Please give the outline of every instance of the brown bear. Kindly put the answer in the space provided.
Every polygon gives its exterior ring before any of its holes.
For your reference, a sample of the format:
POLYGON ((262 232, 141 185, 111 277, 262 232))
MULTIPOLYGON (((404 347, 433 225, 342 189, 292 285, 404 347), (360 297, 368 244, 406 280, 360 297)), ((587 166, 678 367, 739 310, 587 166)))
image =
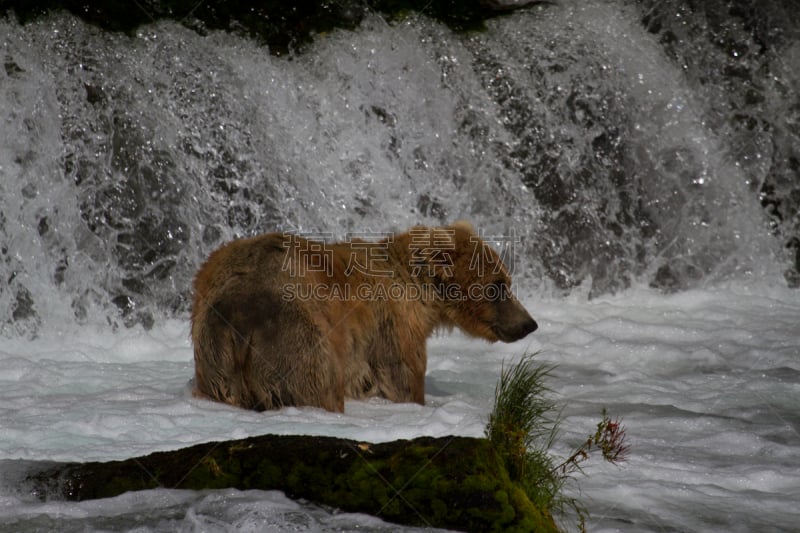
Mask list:
POLYGON ((466 333, 489 341, 513 342, 536 330, 537 324, 510 291, 511 277, 498 254, 478 237, 470 223, 458 222, 448 227, 419 227, 372 242, 356 239, 334 244, 310 240, 295 235, 274 233, 232 241, 213 252, 195 277, 191 332, 195 361, 195 395, 259 411, 287 406, 314 406, 342 413, 345 400, 379 396, 395 401, 424 404, 427 338, 438 328, 458 327, 466 333))

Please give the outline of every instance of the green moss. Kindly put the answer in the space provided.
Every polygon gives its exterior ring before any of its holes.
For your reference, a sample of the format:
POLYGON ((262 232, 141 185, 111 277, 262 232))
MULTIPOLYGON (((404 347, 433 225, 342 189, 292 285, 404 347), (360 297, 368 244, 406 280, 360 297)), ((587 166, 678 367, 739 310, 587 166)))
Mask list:
POLYGON ((228 488, 226 487, 237 486, 240 478, 240 469, 235 461, 228 460, 220 452, 207 456, 201 459, 195 468, 190 471, 182 482, 185 486, 193 488, 201 487, 207 489, 228 488))
POLYGON ((134 490, 140 490, 150 488, 147 483, 143 483, 141 479, 136 477, 132 478, 129 476, 114 476, 98 490, 96 497, 101 498, 113 496, 122 493, 134 490))
MULTIPOLYGON (((557 531, 548 511, 538 509, 528 500, 521 485, 510 478, 504 464, 488 440, 459 437, 435 439, 429 437, 360 447, 361 443, 330 438, 294 436, 264 436, 226 444, 210 443, 172 452, 162 452, 121 462, 62 466, 38 475, 38 481, 57 485, 61 494, 70 499, 82 499, 112 496, 126 491, 159 486, 200 490, 227 487, 283 490, 291 497, 302 498, 346 511, 370 513, 392 522, 470 531, 557 531), (148 474, 158 472, 157 480, 148 474)), ((53 494, 53 490, 44 489, 40 494, 53 494)))
POLYGON ((437 522, 444 523, 444 518, 448 516, 449 510, 447 504, 442 500, 438 498, 432 498, 430 502, 431 506, 432 515, 437 522))
POLYGON ((258 463, 253 470, 254 475, 247 477, 247 487, 272 486, 278 483, 278 481, 284 477, 283 471, 280 466, 268 460, 265 460, 258 463))
POLYGON ((389 520, 395 518, 395 513, 417 513, 436 523, 460 524, 464 529, 503 531, 521 524, 536 525, 532 530, 553 531, 553 526, 549 516, 538 512, 529 504, 525 512, 521 512, 513 506, 519 504, 518 495, 524 493, 512 483, 501 462, 487 441, 476 441, 468 439, 453 439, 443 450, 441 445, 408 447, 405 453, 393 456, 389 463, 392 468, 389 479, 397 490, 402 489, 402 498, 397 498, 380 513, 389 520), (510 493, 516 494, 513 502, 510 493), (432 493, 438 497, 431 498, 432 493))
POLYGON ((512 522, 516 514, 514 509, 510 504, 508 494, 505 490, 499 490, 495 493, 494 497, 500 506, 500 510, 496 522, 503 524, 507 524, 512 522))
POLYGON ((346 503, 351 508, 373 513, 387 505, 392 497, 389 486, 380 479, 379 471, 385 470, 383 461, 356 461, 348 471, 341 476, 342 484, 334 496, 346 503))

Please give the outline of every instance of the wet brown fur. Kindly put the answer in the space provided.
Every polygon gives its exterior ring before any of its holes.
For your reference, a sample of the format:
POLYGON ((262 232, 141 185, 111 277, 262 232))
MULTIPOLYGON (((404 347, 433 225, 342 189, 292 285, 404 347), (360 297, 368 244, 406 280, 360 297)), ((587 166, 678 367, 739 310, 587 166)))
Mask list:
POLYGON ((347 243, 329 244, 313 243, 297 236, 274 233, 231 242, 213 252, 195 277, 192 316, 192 337, 195 360, 195 395, 259 411, 288 405, 315 406, 342 413, 345 400, 379 395, 393 401, 424 403, 427 339, 437 327, 457 327, 468 334, 491 341, 515 341, 536 329, 536 323, 513 296, 497 300, 481 298, 452 299, 443 287, 461 288, 465 295, 470 285, 504 285, 507 290, 512 280, 496 252, 478 239, 469 223, 460 222, 445 228, 418 227, 381 243, 381 257, 367 257, 367 249, 347 243), (360 285, 387 293, 391 284, 442 289, 424 298, 339 298, 334 291, 351 290, 355 296, 360 285), (478 271, 475 264, 476 252, 495 262, 478 271), (382 275, 348 269, 354 259, 382 275), (299 298, 298 286, 315 288, 314 298, 299 298), (439 252, 419 254, 420 246, 439 252))

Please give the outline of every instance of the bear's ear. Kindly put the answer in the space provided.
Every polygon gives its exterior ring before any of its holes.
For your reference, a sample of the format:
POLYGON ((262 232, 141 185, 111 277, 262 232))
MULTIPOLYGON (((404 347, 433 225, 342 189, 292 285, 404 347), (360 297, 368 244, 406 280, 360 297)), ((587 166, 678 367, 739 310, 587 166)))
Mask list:
POLYGON ((465 220, 458 220, 453 223, 450 227, 454 229, 460 229, 465 231, 471 234, 475 234, 475 230, 473 226, 469 221, 465 220))

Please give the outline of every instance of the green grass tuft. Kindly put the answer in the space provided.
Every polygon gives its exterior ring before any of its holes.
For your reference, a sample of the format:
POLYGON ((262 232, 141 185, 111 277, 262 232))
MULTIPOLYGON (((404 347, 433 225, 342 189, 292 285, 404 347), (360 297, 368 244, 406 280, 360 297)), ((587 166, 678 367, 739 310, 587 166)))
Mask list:
POLYGON ((511 478, 522 485, 532 502, 541 508, 552 509, 563 482, 555 467, 555 462, 548 452, 558 432, 559 416, 554 415, 556 404, 550 397, 551 390, 543 383, 554 367, 535 363, 534 354, 525 357, 517 364, 502 370, 500 379, 495 390, 495 401, 486 429, 486 435, 504 462, 511 478))
POLYGON ((552 392, 544 383, 554 366, 535 363, 535 353, 523 357, 519 363, 510 367, 503 367, 500 378, 495 390, 495 403, 485 431, 487 438, 504 463, 512 481, 519 483, 532 503, 539 508, 561 514, 570 508, 577 514, 579 530, 584 530, 586 511, 577 499, 564 495, 563 487, 575 472, 584 473, 580 465, 595 451, 600 451, 604 459, 615 464, 622 462, 629 451, 624 428, 619 419, 612 420, 604 408, 596 432, 588 437, 566 460, 560 460, 550 455, 549 451, 557 436, 561 419, 551 396, 552 392))

